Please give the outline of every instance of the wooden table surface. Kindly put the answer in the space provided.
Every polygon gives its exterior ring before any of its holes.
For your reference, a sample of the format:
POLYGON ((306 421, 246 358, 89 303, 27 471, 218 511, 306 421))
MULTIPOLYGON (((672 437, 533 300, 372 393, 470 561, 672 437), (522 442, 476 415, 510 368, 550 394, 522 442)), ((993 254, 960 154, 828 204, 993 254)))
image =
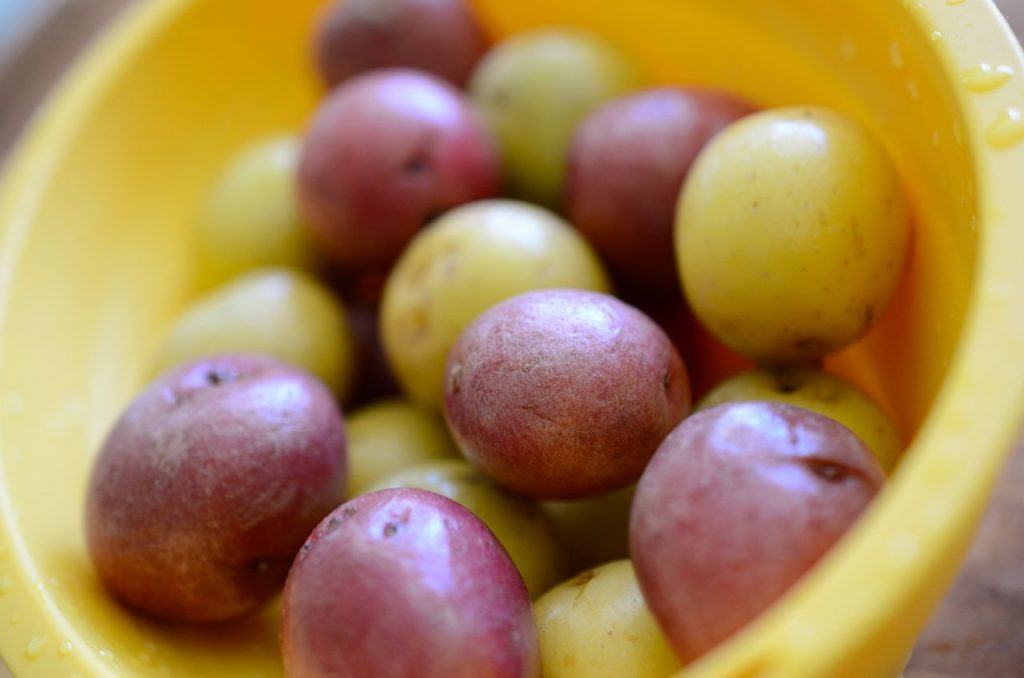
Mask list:
MULTIPOLYGON (((973 547, 958 578, 921 637, 905 673, 906 678, 1010 678, 1024 675, 1024 491, 1024 445, 1018 445, 1000 480, 973 547)), ((57 12, 39 35, 0 73, 0 164, 27 120, 57 78, 93 35, 121 8, 134 0, 75 0, 57 12)), ((1019 17, 1024 27, 1024 0, 1004 0, 1003 9, 1013 23, 1019 17)))

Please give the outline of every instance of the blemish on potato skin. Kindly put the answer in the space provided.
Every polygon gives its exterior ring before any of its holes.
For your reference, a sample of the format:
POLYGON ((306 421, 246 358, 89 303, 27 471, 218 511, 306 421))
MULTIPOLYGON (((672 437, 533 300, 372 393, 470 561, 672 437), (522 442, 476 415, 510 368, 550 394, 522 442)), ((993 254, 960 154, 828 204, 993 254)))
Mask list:
POLYGON ((852 470, 836 462, 814 458, 809 458, 803 461, 806 467, 817 477, 822 479, 829 483, 839 483, 843 482, 854 474, 852 470))
POLYGON ((827 348, 825 342, 817 338, 810 337, 800 339, 795 342, 795 348, 802 354, 808 354, 819 355, 825 353, 827 348))
POLYGON ((390 538, 394 536, 398 533, 399 529, 399 523, 389 522, 384 525, 382 532, 383 537, 390 538))
POLYGON ((449 371, 448 386, 448 392, 453 395, 458 394, 461 390, 461 380, 463 368, 462 363, 455 363, 449 371))
POLYGON ((428 173, 431 168, 431 164, 430 160, 431 150, 429 147, 423 147, 415 150, 403 163, 401 167, 401 172, 408 176, 419 177, 428 173))
POLYGON ((589 569, 576 577, 570 584, 571 586, 585 588, 597 575, 594 569, 589 569))
POLYGON ((776 390, 782 394, 791 394, 799 391, 801 387, 800 379, 795 375, 785 372, 780 372, 776 374, 776 390))

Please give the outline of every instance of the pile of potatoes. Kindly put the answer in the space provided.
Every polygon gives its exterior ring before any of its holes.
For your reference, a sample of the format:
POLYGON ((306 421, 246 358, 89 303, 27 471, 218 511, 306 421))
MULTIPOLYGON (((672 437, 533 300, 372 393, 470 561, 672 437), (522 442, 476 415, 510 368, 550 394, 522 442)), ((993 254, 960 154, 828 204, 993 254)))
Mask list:
POLYGON ((110 432, 94 465, 87 494, 86 538, 97 575, 115 597, 138 612, 181 623, 208 623, 250 615, 283 589, 281 651, 288 676, 665 676, 702 656, 761 613, 822 557, 860 515, 898 460, 903 444, 884 410, 854 386, 821 370, 821 358, 870 332, 900 281, 910 238, 909 210, 897 173, 878 140, 845 114, 813 107, 762 110, 732 93, 648 81, 642 68, 602 37, 567 27, 540 28, 494 43, 464 0, 348 0, 325 7, 311 41, 326 95, 302 135, 254 140, 230 162, 202 205, 196 227, 200 293, 177 318, 153 360, 152 378, 110 432))

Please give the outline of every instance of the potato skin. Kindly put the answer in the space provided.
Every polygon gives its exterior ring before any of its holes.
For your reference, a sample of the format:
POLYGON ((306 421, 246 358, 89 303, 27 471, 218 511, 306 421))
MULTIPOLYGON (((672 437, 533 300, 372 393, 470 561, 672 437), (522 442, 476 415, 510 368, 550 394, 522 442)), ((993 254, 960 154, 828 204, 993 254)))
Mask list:
POLYGON ((157 379, 132 402, 110 432, 95 464, 86 496, 86 540, 97 574, 110 591, 132 608, 165 619, 208 623, 233 618, 254 610, 280 589, 292 560, 311 529, 342 501, 346 470, 343 420, 328 389, 303 371, 265 357, 232 355, 203 359, 182 366, 157 379))
POLYGON ((630 560, 616 560, 588 570, 552 589, 537 601, 534 606, 540 640, 543 674, 547 678, 668 678, 681 667, 647 606, 640 589, 630 560))
POLYGON ((459 453, 439 413, 418 406, 404 399, 389 399, 375 402, 352 412, 347 418, 350 469, 348 495, 352 496, 376 489, 375 485, 383 480, 412 467, 431 461, 443 459, 459 460, 459 453))
POLYGON ((610 101, 588 115, 575 130, 569 150, 564 204, 568 220, 585 235, 615 272, 645 285, 679 286, 673 244, 676 203, 689 168, 707 141, 722 128, 754 110, 750 105, 722 91, 664 87, 645 91, 610 101))
POLYGON ((503 160, 505 184, 509 195, 554 209, 561 203, 569 145, 575 127, 590 111, 607 101, 643 85, 646 75, 620 48, 594 33, 580 29, 561 27, 542 27, 518 33, 501 41, 483 57, 471 76, 467 90, 498 139, 503 160))
POLYGON ((153 377, 177 365, 206 356, 233 353, 254 353, 265 354, 303 369, 323 381, 343 403, 351 392, 356 364, 356 347, 346 308, 316 277, 302 271, 280 267, 269 267, 249 271, 191 301, 175 318, 154 360, 153 377))
POLYGON ((539 499, 564 499, 596 495, 622 487, 636 480, 662 440, 689 411, 690 393, 684 364, 664 332, 644 314, 611 296, 581 290, 561 289, 529 292, 512 298, 485 312, 465 330, 449 354, 446 370, 445 415, 457 444, 471 462, 508 489, 539 499))
POLYGON ((299 205, 317 244, 328 258, 351 269, 365 269, 390 265, 417 231, 435 215, 458 205, 496 195, 500 187, 500 160, 493 136, 464 96, 449 84, 428 74, 410 69, 389 69, 361 74, 330 94, 316 111, 305 140, 298 172, 299 205))
POLYGON ((532 598, 540 596, 571 571, 567 567, 565 550, 549 517, 537 503, 501 488, 462 458, 416 464, 385 477, 372 486, 371 490, 398 487, 416 488, 441 494, 464 506, 485 523, 506 550, 523 579, 532 598))
POLYGON ((910 209, 897 168, 880 141, 857 121, 838 112, 813 106, 760 111, 732 124, 713 138, 695 161, 682 191, 676 215, 675 248, 684 293, 697 318, 726 346, 763 364, 810 363, 863 337, 878 321, 902 279, 912 236, 910 209))
POLYGON ((301 142, 296 136, 286 135, 256 139, 235 152, 213 184, 200 209, 196 223, 196 238, 199 288, 208 289, 224 284, 252 269, 277 266, 313 271, 319 263, 306 227, 301 218, 295 192, 295 177, 301 149, 301 142))
POLYGON ((360 495, 337 509, 312 532, 290 571, 283 599, 282 648, 286 675, 297 677, 454 678, 539 677, 539 648, 527 589, 507 554, 484 524, 464 507, 440 495, 416 489, 391 489, 360 495))
POLYGON ((884 472, 873 455, 850 430, 828 417, 788 404, 773 402, 726 403, 691 415, 663 443, 640 479, 631 515, 630 550, 644 596, 682 662, 689 663, 729 637, 775 601, 828 551, 860 514, 884 482, 884 472))
POLYGON ((313 41, 314 59, 321 78, 326 86, 334 87, 351 77, 368 70, 393 67, 419 68, 460 86, 465 84, 473 68, 488 47, 487 37, 465 0, 346 0, 326 6, 318 22, 313 41))

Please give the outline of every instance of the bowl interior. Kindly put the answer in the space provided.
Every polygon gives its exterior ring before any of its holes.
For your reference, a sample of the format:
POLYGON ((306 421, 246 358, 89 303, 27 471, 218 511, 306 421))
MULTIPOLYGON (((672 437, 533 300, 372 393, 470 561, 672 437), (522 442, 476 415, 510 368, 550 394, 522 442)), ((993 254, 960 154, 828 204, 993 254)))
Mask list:
MULTIPOLYGON (((91 460, 110 423, 141 385, 151 350, 191 289, 190 228, 197 204, 225 160, 250 138, 302 129, 321 93, 309 68, 307 40, 320 1, 182 0, 144 5, 68 80, 58 102, 43 116, 9 176, 0 213, 5 249, 0 276, 0 444, 4 527, 0 532, 0 611, 9 610, 10 636, 2 650, 15 672, 39 670, 48 661, 96 674, 111 670, 143 675, 279 675, 276 605, 256 618, 211 629, 188 629, 158 624, 126 612, 105 595, 92 573, 83 544, 81 509, 91 460)), ((957 102, 955 77, 943 69, 944 35, 922 31, 911 5, 886 1, 849 3, 682 0, 639 0, 629 3, 478 0, 481 15, 497 36, 545 24, 569 24, 593 29, 623 46, 647 66, 655 82, 717 85, 733 89, 763 105, 818 104, 846 110, 879 134, 901 169, 915 212, 914 244, 905 280, 888 311, 866 339, 830 359, 829 365, 865 388, 889 409, 909 442, 925 420, 955 351, 974 277, 977 242, 975 176, 966 123, 957 102)))

